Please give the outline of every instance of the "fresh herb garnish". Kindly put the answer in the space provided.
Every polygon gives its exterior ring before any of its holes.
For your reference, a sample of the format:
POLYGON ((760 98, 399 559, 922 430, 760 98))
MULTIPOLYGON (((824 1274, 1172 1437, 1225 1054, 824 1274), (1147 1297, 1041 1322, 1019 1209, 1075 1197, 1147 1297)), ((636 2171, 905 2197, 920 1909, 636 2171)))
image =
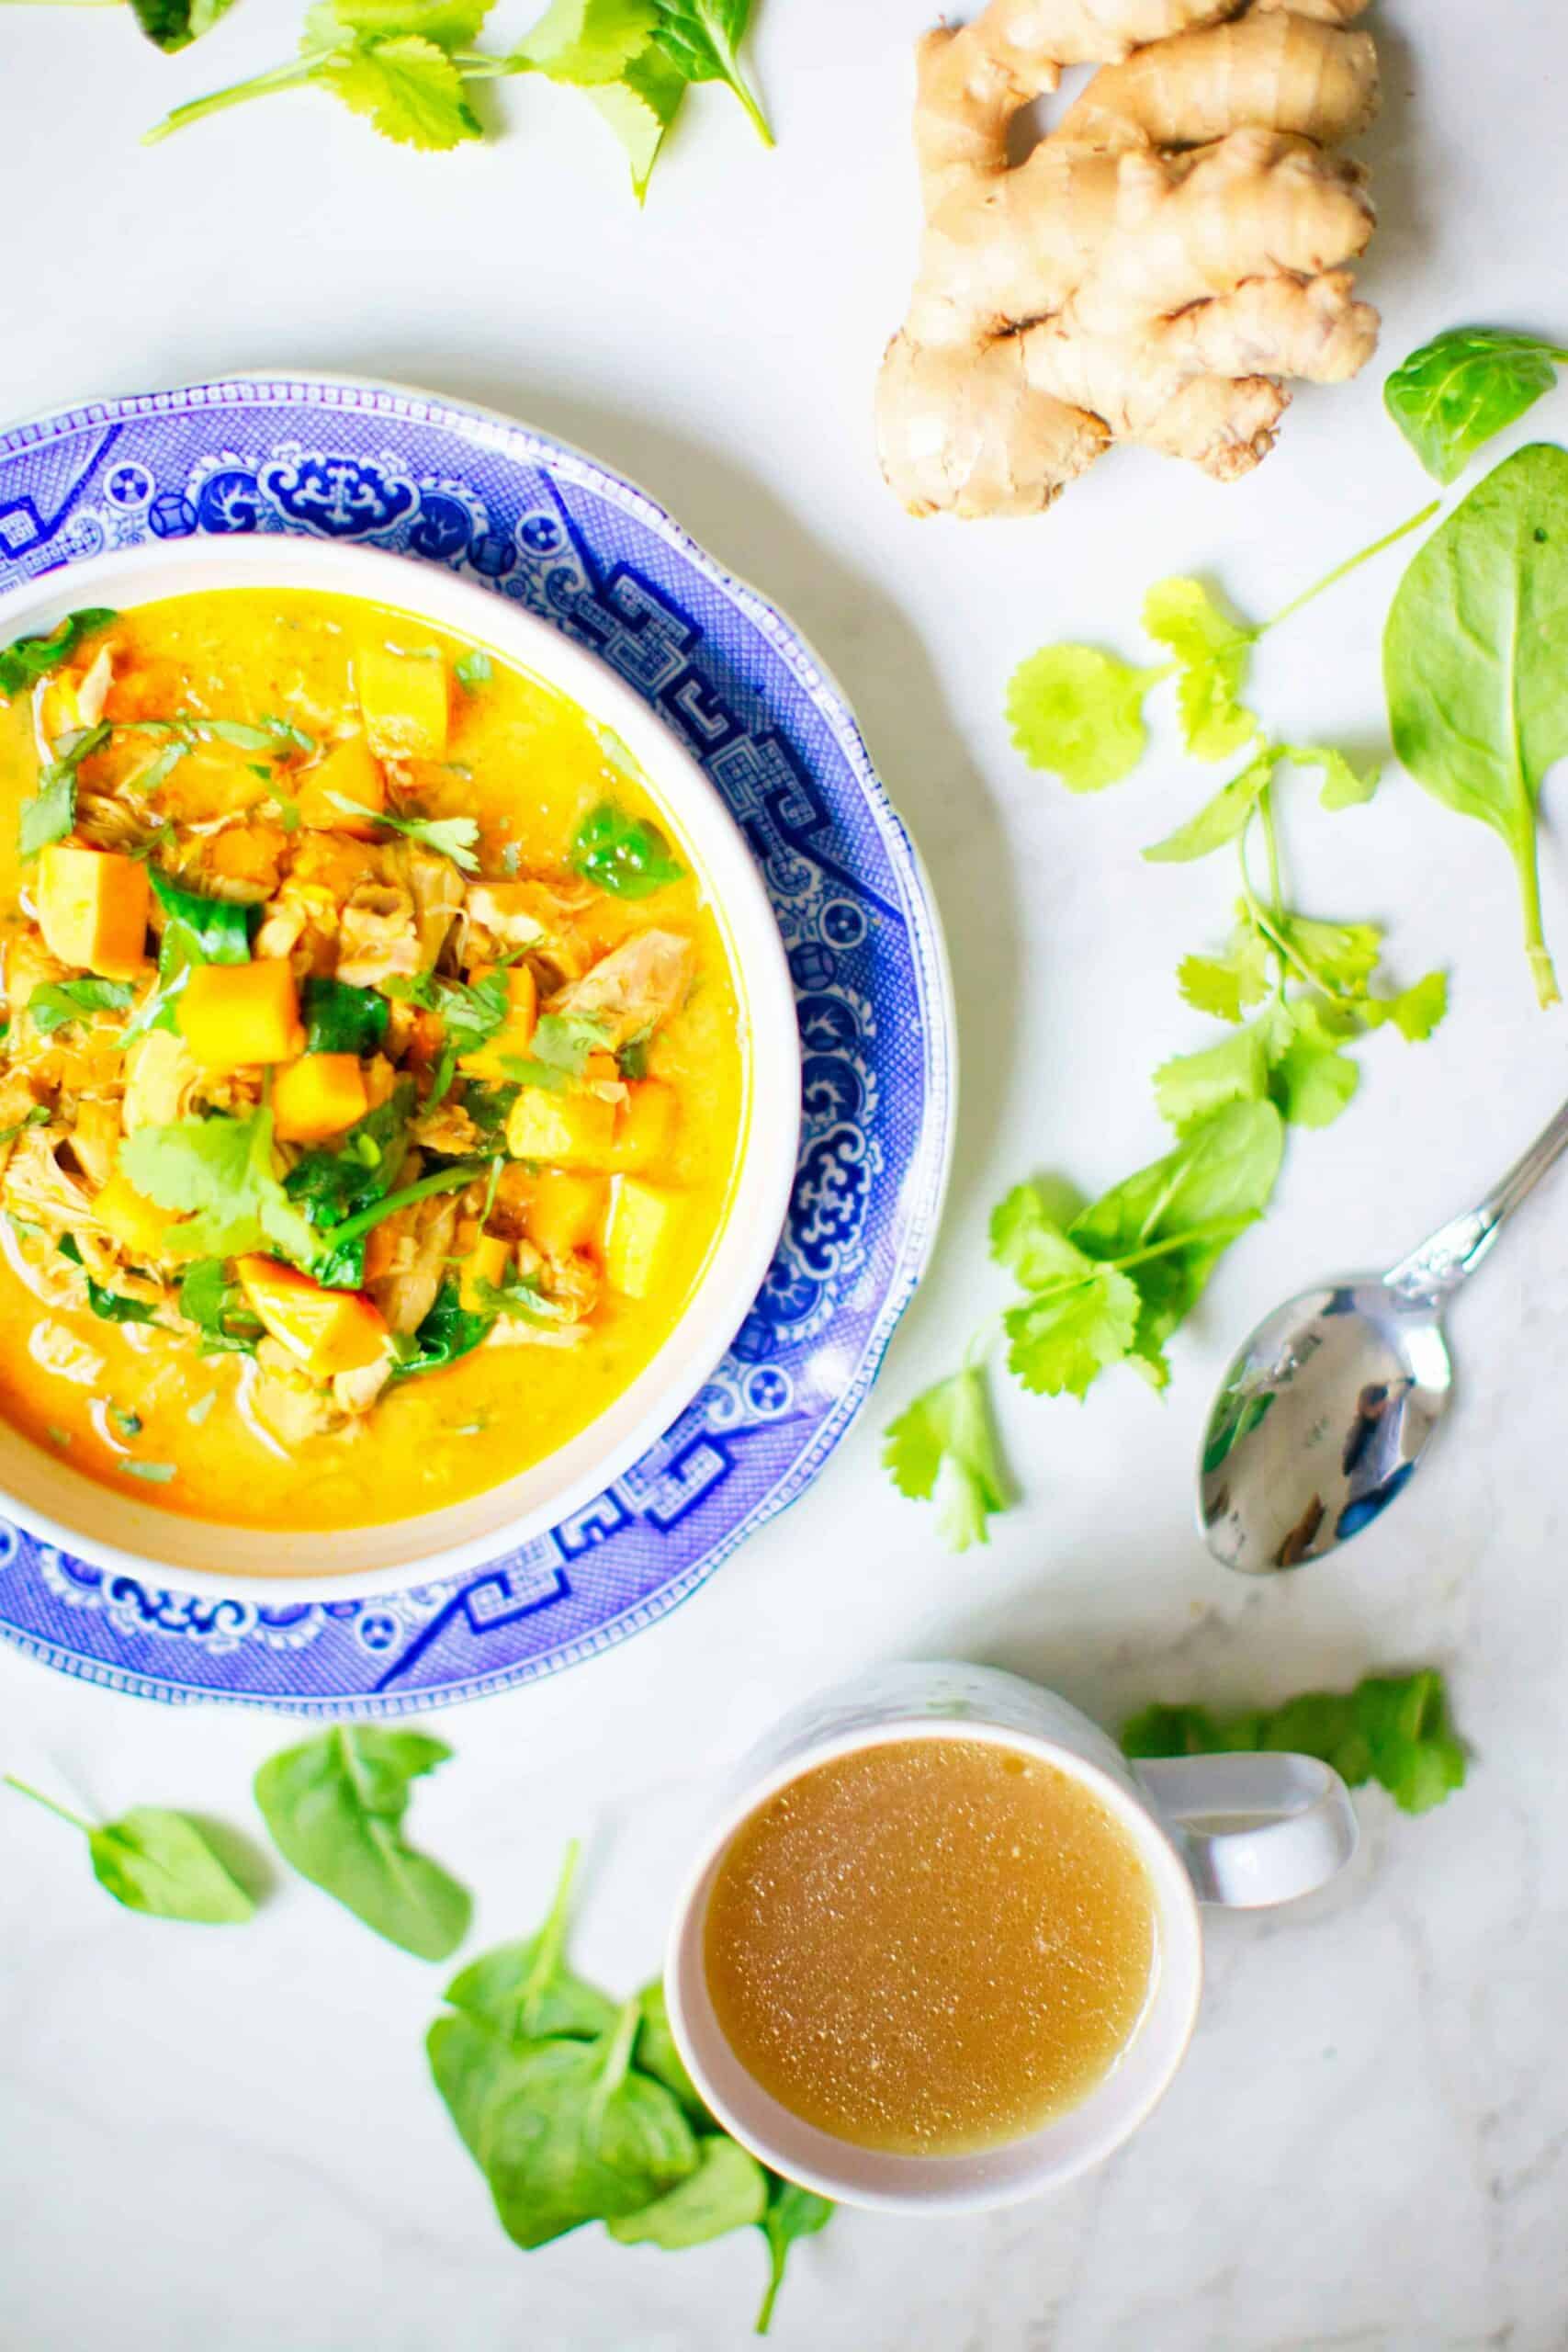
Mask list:
POLYGON ((569 861, 574 870, 606 892, 632 900, 640 899, 681 879, 685 872, 674 856, 670 842, 657 825, 631 814, 612 799, 598 803, 581 822, 571 844, 569 861))
MULTIPOLYGON (((49 1125, 54 1114, 47 1104, 36 1104, 21 1119, 0 1130, 0 1144, 12 1142, 27 1129, 49 1125)), ((36 1230, 27 1227, 25 1221, 13 1216, 11 1221, 22 1230, 36 1230)))
POLYGON ((1539 1001, 1545 1007, 1561 994, 1542 930, 1538 860, 1538 800, 1545 775, 1568 748, 1568 694, 1562 658, 1568 637, 1568 450, 1535 443, 1503 461, 1454 510, 1412 559, 1393 601, 1383 637, 1383 670, 1391 735, 1400 762, 1434 798, 1495 830, 1509 853, 1517 873, 1526 948, 1539 1001))
POLYGON ((423 1734, 346 1724, 268 1758, 255 1774, 254 1795, 274 1842, 292 1866, 391 1942, 423 1959, 441 1960, 454 1951, 468 1931, 472 1906, 468 1893, 438 1864, 409 1845, 402 1829, 413 1784, 452 1755, 445 1743, 423 1734))
POLYGON ((1555 383, 1558 368, 1568 363, 1568 351, 1531 334, 1467 327, 1446 331, 1411 354, 1385 380, 1384 406, 1428 474, 1445 487, 1458 478, 1477 450, 1529 410, 1555 383))
POLYGON ((502 1057, 502 1067, 515 1084, 560 1091, 581 1074, 592 1052, 607 1050, 608 1035, 601 1023, 589 1016, 544 1014, 536 1022, 532 1039, 533 1055, 502 1057))
POLYGON ((156 867, 148 866, 151 888, 164 914, 155 984, 126 1025, 126 1044, 152 1030, 177 1030, 177 1000, 193 968, 201 965, 245 963, 251 959, 251 929, 258 912, 255 907, 230 900, 207 898, 178 886, 156 867))
POLYGON ((73 656, 85 638, 115 620, 117 613, 109 608, 84 608, 68 615, 51 632, 20 638, 0 651, 0 694, 10 699, 29 690, 40 679, 52 673, 73 656))
POLYGON ((449 1281, 443 1283, 433 1305, 412 1336, 408 1351, 395 1368, 393 1377, 400 1380, 444 1368, 474 1351, 487 1337, 494 1323, 494 1315, 471 1312, 462 1306, 457 1283, 449 1281))
POLYGON ((176 1475, 176 1465, 170 1464, 122 1459, 115 1466, 123 1473, 148 1483, 163 1485, 172 1482, 176 1475))
POLYGON ((200 1254, 220 1258, 268 1247, 307 1267, 320 1243, 315 1230, 289 1197, 276 1171, 273 1116, 265 1102, 245 1117, 219 1115, 140 1128, 122 1141, 118 1165, 129 1182, 161 1208, 191 1216, 181 1238, 200 1254))
POLYGON ((528 35, 510 53, 475 51, 491 0, 319 0, 308 16, 295 61, 175 109, 147 135, 149 141, 253 96, 311 86, 327 90, 392 141, 438 153, 484 136, 468 96, 470 84, 534 73, 582 90, 624 144, 637 197, 641 199, 660 148, 689 86, 720 81, 733 92, 767 144, 773 136, 759 104, 741 75, 737 57, 753 0, 554 0, 528 35))
MULTIPOLYGON (((105 1288, 86 1273, 83 1254, 74 1236, 67 1232, 57 1244, 58 1251, 83 1271, 91 1311, 101 1319, 120 1323, 147 1324, 156 1320, 155 1309, 147 1304, 105 1288)), ((117 1408, 110 1410, 118 1424, 129 1419, 136 1425, 125 1433, 132 1435, 140 1432, 141 1423, 134 1415, 123 1416, 117 1408)))
POLYGON ((34 989, 28 1001, 28 1016, 40 1035, 49 1035, 68 1025, 89 1019, 96 1012, 125 1010, 132 1002, 134 991, 128 983, 90 976, 57 983, 42 983, 34 989))
POLYGON ((21 805, 18 831, 20 854, 24 859, 36 855, 40 849, 70 833, 74 824, 78 771, 83 762, 107 743, 112 731, 107 721, 78 730, 60 739, 55 747, 56 757, 41 769, 39 792, 21 805))
POLYGON ((333 978, 312 977, 305 981, 302 1007, 308 1052, 346 1053, 367 1058, 379 1051, 385 1040, 389 1018, 388 1000, 378 990, 348 984, 333 978))
POLYGON ((198 1924, 234 1924, 249 1920, 255 1907, 251 1896, 231 1874, 197 1826, 185 1815, 152 1807, 135 1807, 117 1821, 95 1826, 8 1773, 4 1782, 85 1835, 94 1874, 100 1885, 125 1907, 151 1916, 198 1924))
POLYGON ((1435 1670, 1421 1670, 1404 1677, 1370 1677, 1348 1693, 1309 1692, 1272 1709, 1216 1715, 1197 1705, 1153 1705, 1126 1722, 1120 1736, 1125 1754, 1135 1758, 1260 1750, 1305 1753, 1330 1764, 1350 1786, 1378 1781, 1403 1809, 1415 1815, 1429 1809, 1462 1785, 1466 1775, 1466 1751, 1451 1728, 1443 1679, 1435 1670))
POLYGON ((472 875, 479 871, 476 847, 479 838, 478 821, 466 816, 443 819, 400 817, 383 810, 368 810, 363 804, 328 788, 323 797, 334 806, 363 820, 368 817, 372 821, 416 842, 448 858, 462 872, 472 875))
POLYGON ((454 664, 454 675, 466 693, 472 695, 493 680, 493 668, 488 653, 477 649, 458 658, 454 664))
POLYGON ((215 1257, 197 1261, 184 1272, 178 1295, 179 1312, 201 1332, 200 1355, 228 1352, 253 1354, 265 1329, 252 1310, 240 1284, 229 1276, 223 1259, 215 1257))

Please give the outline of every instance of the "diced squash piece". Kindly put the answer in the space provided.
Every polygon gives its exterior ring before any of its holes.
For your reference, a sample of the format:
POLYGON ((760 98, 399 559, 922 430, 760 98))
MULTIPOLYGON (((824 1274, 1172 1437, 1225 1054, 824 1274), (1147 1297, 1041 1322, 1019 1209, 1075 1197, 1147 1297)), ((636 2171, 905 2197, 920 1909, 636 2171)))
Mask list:
POLYGON ((387 805, 384 777, 365 734, 359 732, 333 745, 313 768, 299 778, 297 800, 303 826, 313 830, 345 833, 360 838, 376 838, 380 831, 374 819, 387 805), (359 818, 337 807, 328 796, 333 792, 361 806, 367 813, 359 818))
POLYGON ((369 1106, 365 1078, 357 1057, 345 1053, 309 1053, 279 1070, 274 1084, 273 1102, 276 1133, 280 1140, 309 1144, 320 1143, 336 1136, 363 1117, 369 1106))
POLYGON ((524 1218, 528 1238, 548 1257, 561 1259, 597 1241, 602 1228, 608 1191, 606 1180, 600 1176, 578 1174, 559 1170, 545 1170, 538 1175, 524 1218))
POLYGON ((484 1046, 460 1057, 458 1067, 465 1075, 493 1084, 507 1084, 510 1076, 504 1066, 505 1059, 527 1057, 531 1046, 537 1016, 537 989, 533 973, 525 965, 513 965, 504 973, 509 1007, 503 1024, 484 1046))
POLYGON ((512 1257, 512 1245, 502 1238, 481 1232, 468 1254, 462 1260, 459 1275, 459 1303, 469 1313, 487 1312, 482 1286, 500 1287, 512 1257))
POLYGON ((182 1242, 179 1227, 186 1221, 147 1199, 117 1171, 93 1198, 93 1213, 105 1230, 139 1261, 181 1260, 198 1254, 182 1242))
POLYGON ((617 1124, 611 1166, 628 1174, 642 1174, 657 1167, 666 1158, 673 1139, 679 1104, 673 1090, 658 1080, 650 1080, 633 1083, 617 1124))
POLYGON ((613 1164, 615 1106, 596 1096, 524 1087, 512 1109, 507 1123, 508 1148, 513 1158, 535 1160, 554 1167, 606 1170, 613 1164))
POLYGON ((366 1369, 380 1361, 389 1345, 389 1329, 375 1304, 361 1293, 324 1288, 287 1264, 265 1256, 250 1255, 235 1260, 236 1273, 251 1306, 265 1327, 312 1377, 322 1381, 339 1374, 366 1369))
POLYGON ((294 975, 288 961, 269 957, 241 965, 205 965, 193 969, 176 1001, 179 1027, 194 1058, 204 1069, 224 1070, 290 1061, 301 1053, 304 1041, 294 975))
POLYGON ((448 722, 448 689, 445 660, 433 649, 428 654, 399 651, 384 644, 363 644, 355 659, 358 697, 370 750, 381 759, 441 759, 446 753, 448 722))
POLYGON ((676 1196, 633 1177, 622 1176, 615 1180, 606 1234, 604 1258, 606 1281, 614 1290, 636 1299, 648 1296, 657 1283, 677 1207, 676 1196))
POLYGON ((150 892, 144 861, 68 842, 45 845, 39 854, 37 904, 39 924, 49 949, 61 962, 114 979, 130 980, 140 975, 145 962, 150 892))

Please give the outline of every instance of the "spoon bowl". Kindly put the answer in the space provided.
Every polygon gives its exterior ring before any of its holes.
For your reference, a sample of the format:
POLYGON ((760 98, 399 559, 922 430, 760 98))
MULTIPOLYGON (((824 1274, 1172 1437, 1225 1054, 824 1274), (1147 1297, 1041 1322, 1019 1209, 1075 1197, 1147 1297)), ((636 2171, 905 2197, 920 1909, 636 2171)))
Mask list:
POLYGON ((1451 1388, 1451 1363, 1434 1300, 1404 1295, 1374 1274, 1324 1283, 1280 1306, 1256 1329, 1226 1374, 1211 1415, 1200 1467, 1200 1511, 1208 1547, 1223 1564, 1245 1574, 1269 1574, 1315 1559, 1369 1526, 1401 1491, 1445 1412, 1451 1388))

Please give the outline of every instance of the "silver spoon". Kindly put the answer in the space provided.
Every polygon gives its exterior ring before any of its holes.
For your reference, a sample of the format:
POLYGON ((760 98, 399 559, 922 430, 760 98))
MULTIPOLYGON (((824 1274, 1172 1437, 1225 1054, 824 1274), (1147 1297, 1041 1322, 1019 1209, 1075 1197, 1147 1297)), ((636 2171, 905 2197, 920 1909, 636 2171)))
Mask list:
POLYGON ((1453 1372, 1440 1322, 1445 1304, 1489 1251, 1508 1215, 1523 1201, 1568 1146, 1567 1103, 1519 1160, 1474 1209, 1442 1227, 1387 1273, 1325 1283, 1284 1303, 1258 1326, 1233 1363, 1210 1414, 1199 1470, 1199 1521, 1211 1551, 1221 1563, 1242 1573, 1262 1575, 1294 1567, 1331 1551, 1373 1521, 1407 1483, 1448 1404, 1453 1372))

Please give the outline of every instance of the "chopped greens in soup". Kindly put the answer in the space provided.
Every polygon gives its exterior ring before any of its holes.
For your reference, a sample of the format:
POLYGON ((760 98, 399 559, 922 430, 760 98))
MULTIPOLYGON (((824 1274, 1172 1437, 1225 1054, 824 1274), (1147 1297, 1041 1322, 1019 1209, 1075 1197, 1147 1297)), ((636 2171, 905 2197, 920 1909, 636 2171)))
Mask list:
POLYGON ((189 1516, 301 1531, 379 1523, 461 1499, 528 1468, 588 1426, 646 1366, 676 1323, 721 1228, 745 1125, 746 1076, 735 983, 719 923, 685 852, 621 751, 555 690, 406 615, 330 594, 238 590, 80 616, 0 653, 0 891, 6 1024, 0 1050, 0 1412, 87 1474, 189 1516))

